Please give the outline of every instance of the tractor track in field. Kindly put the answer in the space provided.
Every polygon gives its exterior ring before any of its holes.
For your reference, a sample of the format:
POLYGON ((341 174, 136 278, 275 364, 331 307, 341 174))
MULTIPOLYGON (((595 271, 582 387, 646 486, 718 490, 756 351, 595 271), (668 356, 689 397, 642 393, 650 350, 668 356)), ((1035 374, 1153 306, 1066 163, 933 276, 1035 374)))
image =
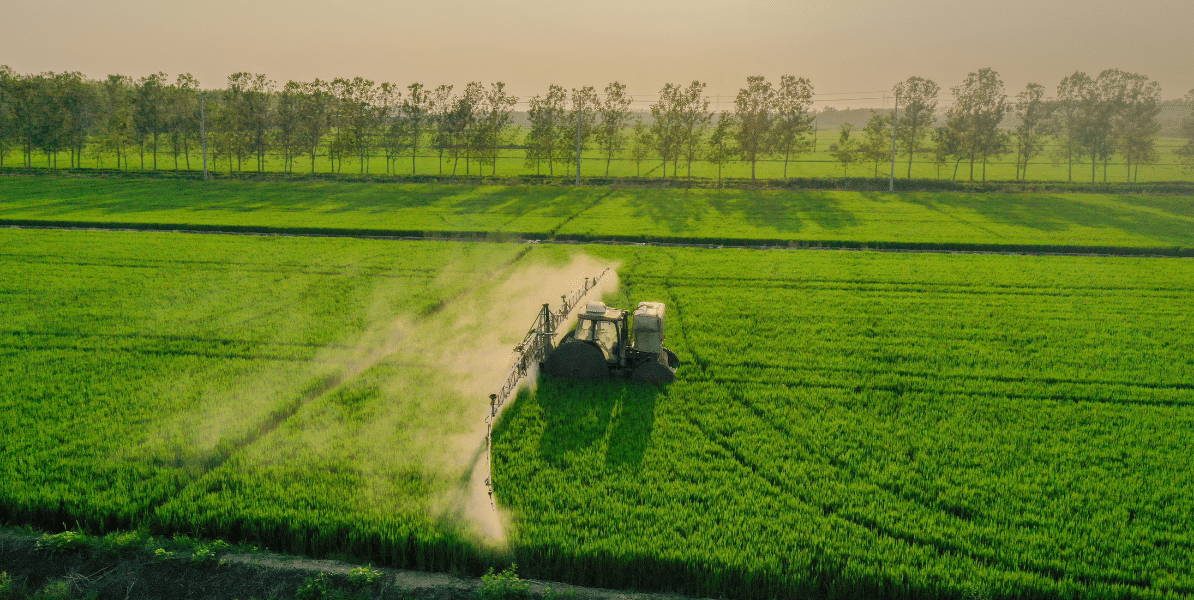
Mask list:
POLYGON ((554 237, 530 237, 520 234, 496 232, 432 232, 421 234, 406 232, 391 233, 345 230, 341 231, 316 229, 287 231, 268 227, 223 229, 174 224, 93 223, 41 221, 0 221, 0 229, 172 233, 273 237, 322 238, 342 238, 399 241, 478 242, 501 242, 531 245, 596 245, 673 248, 811 251, 839 251, 926 254, 1042 256, 1158 258, 1194 258, 1194 248, 1104 247, 1085 248, 1072 246, 1008 245, 960 244, 952 248, 947 245, 928 245, 864 242, 852 243, 806 240, 772 241, 761 243, 750 240, 713 242, 650 240, 644 241, 604 238, 563 239, 554 237))

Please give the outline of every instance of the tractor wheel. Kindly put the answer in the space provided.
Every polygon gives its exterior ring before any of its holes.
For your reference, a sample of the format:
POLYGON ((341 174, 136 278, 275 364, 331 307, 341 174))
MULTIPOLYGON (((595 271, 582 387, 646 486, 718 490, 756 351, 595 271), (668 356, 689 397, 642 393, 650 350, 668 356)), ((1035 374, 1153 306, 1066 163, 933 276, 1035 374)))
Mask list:
POLYGON ((661 359, 653 359, 645 361, 635 367, 630 376, 635 380, 649 383, 660 384, 664 384, 671 383, 675 378, 675 372, 673 368, 663 363, 661 359))
POLYGON ((543 365, 543 369, 547 374, 558 377, 589 379, 609 376, 609 369, 603 351, 592 343, 570 339, 561 343, 559 347, 552 351, 543 365))
POLYGON ((680 365, 680 361, 675 353, 668 349, 664 348, 663 351, 667 363, 673 370, 678 368, 680 365))

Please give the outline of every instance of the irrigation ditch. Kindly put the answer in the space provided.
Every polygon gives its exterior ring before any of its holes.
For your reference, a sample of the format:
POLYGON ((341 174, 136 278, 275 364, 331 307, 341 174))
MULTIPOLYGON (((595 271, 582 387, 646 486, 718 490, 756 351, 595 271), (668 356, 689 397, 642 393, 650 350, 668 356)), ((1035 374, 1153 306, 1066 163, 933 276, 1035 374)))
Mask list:
POLYGON ((510 232, 500 233, 475 231, 429 232, 389 230, 314 228, 290 228, 247 226, 207 226, 190 224, 101 222, 15 219, 0 219, 0 228, 81 231, 110 231, 290 237, 318 237, 405 241, 490 242, 520 243, 524 244, 603 245, 678 248, 765 250, 821 250, 911 253, 1118 257, 1194 258, 1194 247, 1150 247, 1004 244, 930 243, 883 241, 752 239, 688 238, 682 237, 662 239, 608 236, 595 237, 568 234, 554 237, 539 237, 534 234, 510 232))

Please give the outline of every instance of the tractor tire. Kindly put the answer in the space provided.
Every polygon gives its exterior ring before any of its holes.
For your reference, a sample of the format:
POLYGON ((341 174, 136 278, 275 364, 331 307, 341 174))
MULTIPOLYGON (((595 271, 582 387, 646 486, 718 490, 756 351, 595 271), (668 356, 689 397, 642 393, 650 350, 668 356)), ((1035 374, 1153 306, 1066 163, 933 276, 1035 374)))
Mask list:
POLYGON ((569 378, 586 379, 595 379, 609 376, 610 372, 605 356, 601 349, 592 343, 570 339, 565 339, 547 358, 543 365, 543 371, 552 376, 569 378))
POLYGON ((680 361, 675 353, 668 349, 663 348, 663 353, 666 358, 666 362, 668 366, 674 370, 680 366, 680 361))
POLYGON ((670 383, 675 380, 675 369, 662 361, 667 359, 661 355, 660 357, 645 361, 634 367, 631 376, 633 380, 661 385, 670 383))

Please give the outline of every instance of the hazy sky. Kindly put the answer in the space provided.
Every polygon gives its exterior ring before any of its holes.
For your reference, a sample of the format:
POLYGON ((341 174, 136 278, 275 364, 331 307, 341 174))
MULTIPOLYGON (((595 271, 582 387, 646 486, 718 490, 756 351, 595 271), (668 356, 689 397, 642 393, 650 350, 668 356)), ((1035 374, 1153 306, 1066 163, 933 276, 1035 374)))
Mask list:
POLYGON ((1066 72, 1114 67, 1143 72, 1161 82, 1166 98, 1178 97, 1194 86, 1194 0, 773 0, 608 0, 585 2, 562 0, 357 0, 349 2, 294 0, 0 0, 0 60, 18 71, 79 70, 94 78, 113 71, 139 76, 151 71, 193 72, 206 87, 221 87, 227 73, 241 70, 266 73, 276 80, 359 75, 402 83, 418 80, 425 83, 504 80, 520 97, 538 93, 549 81, 571 86, 621 80, 646 99, 665 81, 708 81, 710 94, 732 95, 747 74, 776 75, 789 72, 811 78, 824 99, 841 98, 837 105, 868 106, 879 103, 858 92, 890 89, 893 82, 912 73, 932 78, 948 89, 969 71, 987 65, 1001 72, 1013 93, 1032 79, 1052 89, 1066 72))

